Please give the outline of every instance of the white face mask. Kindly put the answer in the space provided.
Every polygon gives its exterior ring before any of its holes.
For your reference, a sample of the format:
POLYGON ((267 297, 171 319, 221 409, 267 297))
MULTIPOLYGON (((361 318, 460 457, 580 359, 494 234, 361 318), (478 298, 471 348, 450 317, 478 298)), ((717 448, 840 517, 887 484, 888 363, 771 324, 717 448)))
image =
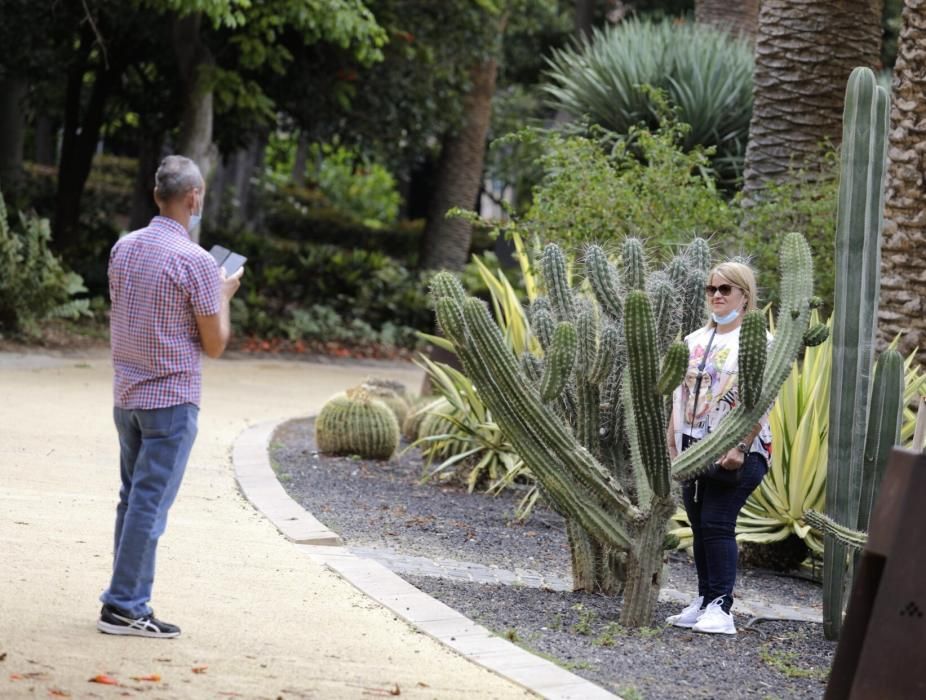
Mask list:
POLYGON ((194 213, 191 214, 188 226, 188 231, 192 231, 197 228, 200 224, 202 220, 202 215, 203 207, 204 203, 202 198, 200 198, 200 214, 194 213))
POLYGON ((740 313, 740 309, 734 309, 724 316, 719 316, 713 311, 711 315, 714 322, 719 325, 724 325, 732 322, 738 317, 740 313))

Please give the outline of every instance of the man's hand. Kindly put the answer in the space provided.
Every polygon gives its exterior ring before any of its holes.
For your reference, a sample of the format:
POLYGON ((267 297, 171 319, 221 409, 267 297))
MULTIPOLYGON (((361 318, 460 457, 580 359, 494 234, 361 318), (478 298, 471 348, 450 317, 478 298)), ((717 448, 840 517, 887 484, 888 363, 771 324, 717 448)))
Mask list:
POLYGON ((226 301, 230 301, 237 291, 240 286, 240 280, 245 272, 243 267, 239 268, 231 277, 226 277, 226 272, 224 268, 219 267, 220 281, 220 292, 226 301))

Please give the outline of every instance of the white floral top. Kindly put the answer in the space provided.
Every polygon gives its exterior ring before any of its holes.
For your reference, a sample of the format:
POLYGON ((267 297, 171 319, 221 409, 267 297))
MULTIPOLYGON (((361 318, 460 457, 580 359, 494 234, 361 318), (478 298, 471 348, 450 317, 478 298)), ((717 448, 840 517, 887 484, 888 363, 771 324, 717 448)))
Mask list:
MULTIPOLYGON (((676 448, 681 453, 682 434, 690 435, 696 439, 701 439, 717 426, 720 421, 738 404, 738 367, 739 327, 726 333, 716 333, 710 347, 696 401, 695 392, 699 368, 714 329, 705 327, 690 334, 684 339, 689 348, 689 367, 685 379, 673 395, 673 404, 675 420, 674 428, 676 448)), ((761 453, 770 464, 771 458, 772 438, 767 412, 760 420, 761 429, 750 447, 750 451, 761 453)))

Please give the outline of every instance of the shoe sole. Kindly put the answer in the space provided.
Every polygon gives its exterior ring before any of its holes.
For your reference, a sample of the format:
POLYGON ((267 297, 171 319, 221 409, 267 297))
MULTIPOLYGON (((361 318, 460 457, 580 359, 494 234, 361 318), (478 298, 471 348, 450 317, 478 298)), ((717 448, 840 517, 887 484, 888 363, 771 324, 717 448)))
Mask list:
POLYGON ((134 636, 150 638, 158 638, 165 639, 176 638, 180 636, 180 631, 165 633, 152 632, 144 630, 140 630, 121 625, 114 625, 98 619, 96 627, 99 631, 106 634, 126 636, 134 636))
POLYGON ((694 626, 692 626, 692 631, 707 634, 717 634, 736 635, 738 631, 734 630, 712 630, 698 629, 694 626))
POLYGON ((666 622, 671 626, 682 628, 689 629, 693 628, 696 622, 689 623, 676 621, 671 621, 667 620, 666 622))

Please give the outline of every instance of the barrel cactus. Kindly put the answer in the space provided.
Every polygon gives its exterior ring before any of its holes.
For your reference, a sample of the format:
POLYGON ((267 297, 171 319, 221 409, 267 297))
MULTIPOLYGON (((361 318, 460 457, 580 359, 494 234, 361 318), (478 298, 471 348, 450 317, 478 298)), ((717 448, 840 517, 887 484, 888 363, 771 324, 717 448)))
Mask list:
POLYGON ((359 387, 366 391, 372 396, 382 401, 393 411, 400 426, 402 426, 409 411, 410 403, 405 386, 401 383, 396 381, 377 378, 366 378, 359 387))
POLYGON ((707 242, 697 238, 662 270, 651 270, 640 241, 629 237, 623 244, 619 265, 613 264, 603 249, 593 245, 586 253, 584 266, 589 296, 570 281, 564 254, 556 245, 546 246, 540 266, 547 294, 534 300, 527 314, 543 355, 514 356, 484 303, 466 296, 460 283, 449 273, 436 274, 431 287, 439 324, 459 355, 468 376, 505 435, 537 479, 549 504, 567 519, 575 588, 614 594, 623 591, 622 625, 649 625, 663 576, 663 554, 667 522, 674 508, 670 479, 688 480, 705 470, 714 458, 740 441, 770 406, 805 340, 812 304, 812 264, 808 245, 800 234, 788 234, 782 246, 783 301, 775 338, 765 355, 765 327, 751 320, 755 331, 740 338, 750 355, 749 406, 741 402, 716 431, 671 463, 666 443, 668 393, 680 383, 687 364, 687 351, 677 339, 703 324, 705 308, 703 286, 711 262, 707 242))
POLYGON ((344 455, 356 455, 372 459, 389 459, 398 446, 400 437, 399 425, 393 412, 387 405, 362 388, 355 388, 334 396, 324 405, 316 420, 316 444, 321 452, 344 455))

